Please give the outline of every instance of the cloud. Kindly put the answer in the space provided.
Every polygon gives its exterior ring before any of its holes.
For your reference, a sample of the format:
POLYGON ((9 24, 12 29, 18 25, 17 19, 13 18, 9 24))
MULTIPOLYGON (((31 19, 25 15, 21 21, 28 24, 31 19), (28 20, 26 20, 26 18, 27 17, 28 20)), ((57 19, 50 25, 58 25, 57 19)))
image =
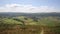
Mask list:
POLYGON ((27 5, 15 4, 7 4, 1 7, 0 8, 0 12, 21 12, 30 13, 34 13, 38 12, 36 13, 41 12, 39 13, 44 12, 59 12, 60 10, 58 10, 53 7, 44 6, 36 7, 31 5, 27 5))

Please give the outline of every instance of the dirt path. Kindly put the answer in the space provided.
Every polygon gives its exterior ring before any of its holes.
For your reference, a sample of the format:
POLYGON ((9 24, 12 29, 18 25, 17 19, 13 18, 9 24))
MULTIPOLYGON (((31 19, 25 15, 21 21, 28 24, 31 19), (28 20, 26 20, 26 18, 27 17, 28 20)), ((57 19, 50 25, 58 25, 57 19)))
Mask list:
POLYGON ((40 34, 44 34, 44 30, 43 27, 40 33, 40 34))

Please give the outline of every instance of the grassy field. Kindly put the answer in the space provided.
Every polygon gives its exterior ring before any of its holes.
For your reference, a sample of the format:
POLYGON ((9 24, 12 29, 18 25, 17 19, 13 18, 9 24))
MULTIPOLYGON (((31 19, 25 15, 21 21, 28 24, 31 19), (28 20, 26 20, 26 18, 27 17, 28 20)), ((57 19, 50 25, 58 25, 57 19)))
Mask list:
POLYGON ((41 28, 43 27, 43 30, 44 30, 43 33, 44 34, 60 34, 60 26, 58 27, 46 27, 48 26, 44 27, 42 26, 36 25, 28 25, 23 28, 18 25, 12 28, 4 29, 0 29, 0 34, 43 34, 41 32, 42 30, 41 28))
POLYGON ((18 17, 18 19, 14 18, 0 18, 0 34, 60 34, 60 25, 59 27, 60 23, 60 19, 59 21, 57 18, 49 17, 44 18, 46 17, 36 20, 29 18, 22 17, 18 17))

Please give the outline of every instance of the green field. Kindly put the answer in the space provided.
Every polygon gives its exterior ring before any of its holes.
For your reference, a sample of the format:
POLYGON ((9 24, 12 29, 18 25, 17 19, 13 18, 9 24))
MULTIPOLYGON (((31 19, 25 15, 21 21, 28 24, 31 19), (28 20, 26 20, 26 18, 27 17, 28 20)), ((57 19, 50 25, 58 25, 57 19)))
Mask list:
POLYGON ((34 18, 34 19, 23 16, 19 16, 17 17, 13 17, 9 18, 11 17, 0 18, 0 34, 60 34, 60 19, 57 19, 60 17, 44 17, 37 19, 34 18))

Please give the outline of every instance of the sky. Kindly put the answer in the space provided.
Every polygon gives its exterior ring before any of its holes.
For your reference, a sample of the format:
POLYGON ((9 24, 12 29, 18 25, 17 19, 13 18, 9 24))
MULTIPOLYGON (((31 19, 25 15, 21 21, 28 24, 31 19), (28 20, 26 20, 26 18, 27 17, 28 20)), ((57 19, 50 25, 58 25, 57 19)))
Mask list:
POLYGON ((60 0, 0 0, 0 12, 19 12, 32 13, 38 13, 41 12, 39 13, 44 12, 60 12, 60 0))

